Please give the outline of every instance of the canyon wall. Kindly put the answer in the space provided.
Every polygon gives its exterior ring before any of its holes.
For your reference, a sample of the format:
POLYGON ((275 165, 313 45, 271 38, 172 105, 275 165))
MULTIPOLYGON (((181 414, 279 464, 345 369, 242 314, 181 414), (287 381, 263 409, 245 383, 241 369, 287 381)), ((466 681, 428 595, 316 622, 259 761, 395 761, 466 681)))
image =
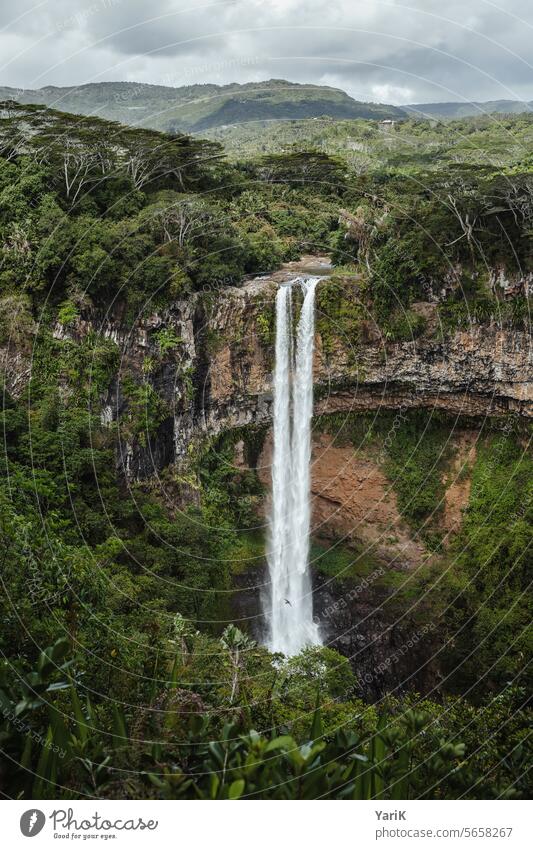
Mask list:
MULTIPOLYGON (((93 331, 115 341, 120 350, 120 370, 103 400, 102 423, 117 421, 120 435, 120 463, 128 479, 141 480, 169 463, 186 459, 192 444, 221 432, 251 424, 268 424, 272 415, 273 303, 276 286, 295 272, 287 270, 234 287, 200 294, 125 328, 115 317, 84 316, 68 327, 55 326, 56 337, 77 339, 93 331), (133 442, 122 423, 128 403, 122 380, 134 374, 139 382, 148 382, 165 404, 167 414, 156 432, 147 432, 145 445, 133 442), (177 341, 171 349, 161 352, 160 332, 171 332, 177 341)), ((525 331, 502 328, 496 322, 445 332, 440 325, 437 304, 423 303, 413 307, 425 316, 426 328, 416 340, 389 342, 364 309, 356 331, 348 335, 330 319, 317 317, 315 365, 315 414, 386 409, 436 408, 458 416, 515 416, 526 419, 533 417, 533 353, 530 335, 525 331)), ((16 390, 25 363, 7 361, 8 380, 16 390)), ((356 279, 345 278, 342 283, 347 301, 359 299, 356 279)))
MULTIPOLYGON (((56 325, 55 337, 79 340, 93 331, 115 342, 120 350, 120 370, 102 399, 102 423, 107 426, 117 423, 118 467, 129 482, 147 479, 171 464, 186 468, 206 439, 226 431, 253 425, 269 425, 271 419, 274 324, 274 297, 278 285, 301 271, 298 265, 274 274, 250 280, 241 286, 200 293, 173 305, 163 313, 141 319, 128 329, 115 315, 99 320, 96 315, 82 317, 67 328, 56 325), (125 385, 133 376, 139 385, 147 384, 162 402, 163 414, 154 427, 147 425, 141 439, 133 435, 128 418, 130 403, 125 385), (161 345, 162 333, 173 344, 161 345)), ((533 416, 532 345, 528 333, 499 326, 496 322, 445 332, 440 323, 437 303, 419 303, 412 308, 426 319, 424 331, 418 338, 399 342, 387 340, 364 305, 346 332, 341 320, 321 312, 320 289, 342 291, 342 309, 360 301, 357 277, 353 275, 340 278, 325 278, 318 288, 315 364, 315 414, 323 414, 394 410, 402 414, 413 408, 440 409, 458 418, 452 442, 458 468, 449 470, 441 531, 450 532, 460 523, 462 506, 468 501, 468 478, 460 470, 475 447, 476 431, 485 416, 526 421, 533 416)), ((313 450, 313 535, 357 541, 387 560, 414 567, 428 556, 425 547, 401 521, 394 492, 374 456, 338 444, 315 427, 313 450)), ((260 478, 269 487, 269 437, 257 462, 260 478)), ((24 365, 14 360, 13 384, 19 381, 24 365)))

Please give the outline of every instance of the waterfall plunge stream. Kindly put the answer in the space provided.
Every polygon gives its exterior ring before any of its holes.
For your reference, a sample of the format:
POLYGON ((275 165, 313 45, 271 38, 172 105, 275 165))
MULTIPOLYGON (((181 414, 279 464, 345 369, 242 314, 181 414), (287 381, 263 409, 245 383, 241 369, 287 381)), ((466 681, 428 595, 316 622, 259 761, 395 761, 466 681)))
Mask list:
POLYGON ((269 627, 269 649, 290 656, 296 654, 306 646, 320 644, 318 627, 313 620, 312 591, 309 569, 311 427, 313 404, 314 297, 318 277, 305 280, 298 279, 279 287, 276 298, 276 329, 274 391, 272 482, 272 500, 268 557, 270 592, 268 608, 265 612, 269 627), (304 297, 294 346, 292 330, 293 288, 296 284, 301 287, 304 297))

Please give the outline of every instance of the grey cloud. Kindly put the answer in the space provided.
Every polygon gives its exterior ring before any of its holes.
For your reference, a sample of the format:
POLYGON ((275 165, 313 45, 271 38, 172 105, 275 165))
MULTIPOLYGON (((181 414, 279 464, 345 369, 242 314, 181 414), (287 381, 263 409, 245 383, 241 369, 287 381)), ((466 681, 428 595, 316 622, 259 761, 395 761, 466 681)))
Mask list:
POLYGON ((338 85, 357 97, 369 99, 388 94, 396 102, 469 98, 482 99, 506 97, 533 98, 533 72, 529 64, 533 14, 527 0, 506 0, 505 10, 483 0, 450 0, 446 5, 439 0, 333 0, 326 4, 323 0, 236 0, 212 3, 160 0, 154 5, 143 0, 53 0, 44 4, 33 4, 25 0, 3 0, 0 15, 0 54, 4 59, 0 83, 23 86, 82 83, 100 79, 125 79, 177 85, 195 82, 241 82, 273 76, 299 81, 338 85))

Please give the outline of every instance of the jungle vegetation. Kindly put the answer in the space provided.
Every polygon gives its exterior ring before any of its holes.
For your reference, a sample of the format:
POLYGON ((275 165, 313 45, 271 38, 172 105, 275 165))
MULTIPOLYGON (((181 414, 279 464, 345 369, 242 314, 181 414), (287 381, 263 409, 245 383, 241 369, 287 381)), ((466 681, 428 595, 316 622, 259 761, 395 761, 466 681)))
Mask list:
MULTIPOLYGON (((197 499, 178 514, 146 485, 127 486, 117 471, 115 433, 101 424, 101 399, 118 369, 119 350, 113 339, 93 336, 78 342, 56 331, 95 312, 120 314, 125 327, 179 299, 206 296, 307 253, 330 253, 339 273, 357 276, 360 296, 390 341, 408 339, 424 330, 411 307, 422 300, 437 303, 446 333, 470 321, 498 321, 524 331, 529 325, 529 301, 521 281, 531 270, 533 187, 529 117, 505 118, 505 125, 457 121, 445 132, 416 120, 399 127, 396 148, 373 122, 316 122, 321 141, 297 124, 283 124, 264 148, 253 141, 245 161, 225 156, 223 132, 208 140, 70 115, 35 106, 4 102, 0 120, 0 347, 8 365, 29 357, 32 366, 19 387, 3 390, 0 492, 0 588, 4 613, 0 639, 0 788, 16 798, 494 798, 527 796, 531 754, 525 657, 531 656, 525 593, 531 578, 531 461, 523 454, 528 432, 486 429, 473 473, 472 494, 446 579, 423 573, 436 615, 459 597, 443 631, 464 634, 445 649, 443 666, 455 674, 430 700, 409 692, 365 703, 348 660, 329 648, 309 650, 289 660, 271 655, 232 622, 228 605, 237 527, 251 526, 261 487, 253 472, 235 481, 224 440, 193 457, 197 499), (367 147, 345 150, 348 129, 367 147), (472 634, 481 650, 471 657, 472 634)), ((428 429, 413 415, 401 423, 394 455, 385 459, 405 517, 438 552, 440 541, 430 519, 440 499, 446 424, 438 420, 428 429)), ((153 386, 130 378, 129 391, 131 437, 141 439, 147 414, 154 429, 167 415, 153 386)), ((332 281, 321 306, 352 333, 360 318, 332 281)), ((383 441, 388 422, 373 427, 357 416, 347 437, 383 441)), ((162 358, 179 347, 179 340, 163 329, 159 342, 162 358)))

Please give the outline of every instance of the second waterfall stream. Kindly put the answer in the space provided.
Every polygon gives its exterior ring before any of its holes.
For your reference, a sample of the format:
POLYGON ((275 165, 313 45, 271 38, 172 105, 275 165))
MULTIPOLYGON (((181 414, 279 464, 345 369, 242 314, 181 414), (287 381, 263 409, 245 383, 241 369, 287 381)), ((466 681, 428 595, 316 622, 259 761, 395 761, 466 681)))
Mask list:
POLYGON ((292 656, 307 646, 320 644, 318 628, 313 619, 312 589, 309 567, 311 428, 313 401, 314 303, 318 278, 296 279, 279 287, 276 298, 276 328, 274 388, 272 482, 272 503, 270 516, 268 556, 270 594, 265 614, 269 629, 268 644, 270 650, 292 656), (295 343, 293 339, 293 292, 296 285, 302 289, 303 299, 295 343))

